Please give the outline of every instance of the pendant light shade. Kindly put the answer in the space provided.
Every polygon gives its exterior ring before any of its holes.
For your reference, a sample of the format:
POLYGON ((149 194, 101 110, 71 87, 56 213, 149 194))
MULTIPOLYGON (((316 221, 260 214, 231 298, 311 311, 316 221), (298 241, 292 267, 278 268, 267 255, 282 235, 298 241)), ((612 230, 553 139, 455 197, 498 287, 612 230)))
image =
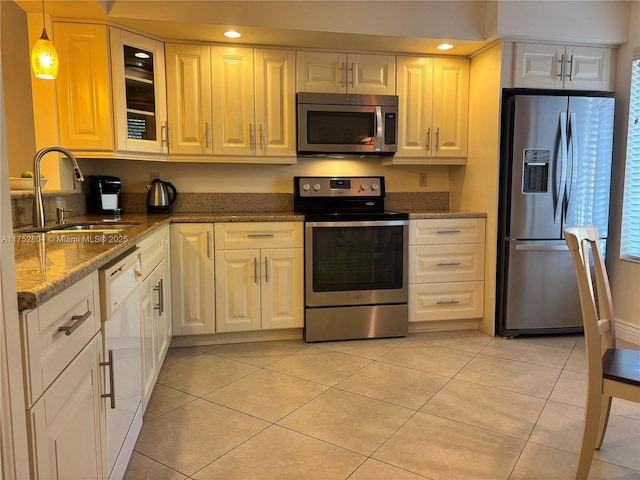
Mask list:
POLYGON ((43 16, 43 29, 41 37, 35 43, 32 49, 31 56, 31 63, 34 75, 38 78, 47 79, 55 79, 57 75, 59 63, 57 52, 54 45, 49 39, 46 32, 44 13, 44 0, 42 0, 43 16))

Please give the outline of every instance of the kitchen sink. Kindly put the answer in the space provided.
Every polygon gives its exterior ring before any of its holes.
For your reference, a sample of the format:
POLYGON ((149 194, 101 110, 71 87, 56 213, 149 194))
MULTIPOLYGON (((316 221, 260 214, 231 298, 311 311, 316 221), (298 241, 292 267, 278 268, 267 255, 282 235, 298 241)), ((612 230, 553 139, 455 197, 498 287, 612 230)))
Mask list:
POLYGON ((118 232, 139 225, 138 223, 101 222, 102 223, 90 222, 85 223, 78 223, 58 225, 52 225, 47 227, 22 230, 21 233, 47 233, 58 234, 87 233, 92 233, 99 232, 103 233, 112 232, 118 232))

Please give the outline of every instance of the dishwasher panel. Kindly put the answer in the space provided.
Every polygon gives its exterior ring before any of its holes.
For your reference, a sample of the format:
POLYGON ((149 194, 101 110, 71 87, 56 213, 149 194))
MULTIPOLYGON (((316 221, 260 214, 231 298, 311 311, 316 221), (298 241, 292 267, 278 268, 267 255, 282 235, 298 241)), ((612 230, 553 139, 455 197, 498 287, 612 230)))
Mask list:
POLYGON ((139 252, 136 250, 121 257, 100 270, 101 303, 103 316, 104 360, 105 371, 104 394, 106 402, 107 470, 110 480, 122 479, 142 425, 142 405, 140 298, 141 271, 139 252))

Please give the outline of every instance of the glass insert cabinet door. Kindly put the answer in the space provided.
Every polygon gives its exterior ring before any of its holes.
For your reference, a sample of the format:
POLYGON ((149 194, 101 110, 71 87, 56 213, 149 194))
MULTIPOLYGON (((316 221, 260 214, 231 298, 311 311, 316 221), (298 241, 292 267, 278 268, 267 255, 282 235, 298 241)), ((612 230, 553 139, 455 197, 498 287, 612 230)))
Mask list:
POLYGON ((150 38, 138 35, 112 27, 110 31, 110 37, 112 57, 117 146, 118 150, 146 153, 168 153, 168 132, 166 108, 166 91, 164 71, 164 52, 162 43, 150 38))

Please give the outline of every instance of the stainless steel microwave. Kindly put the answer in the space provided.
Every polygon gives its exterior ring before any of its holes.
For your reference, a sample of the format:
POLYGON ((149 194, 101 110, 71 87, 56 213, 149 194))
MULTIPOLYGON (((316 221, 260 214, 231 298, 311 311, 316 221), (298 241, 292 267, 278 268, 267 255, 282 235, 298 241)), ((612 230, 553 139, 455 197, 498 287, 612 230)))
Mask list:
POLYGON ((306 156, 341 155, 393 155, 397 150, 398 96, 388 95, 340 94, 311 93, 297 93, 297 150, 299 155, 306 156))

